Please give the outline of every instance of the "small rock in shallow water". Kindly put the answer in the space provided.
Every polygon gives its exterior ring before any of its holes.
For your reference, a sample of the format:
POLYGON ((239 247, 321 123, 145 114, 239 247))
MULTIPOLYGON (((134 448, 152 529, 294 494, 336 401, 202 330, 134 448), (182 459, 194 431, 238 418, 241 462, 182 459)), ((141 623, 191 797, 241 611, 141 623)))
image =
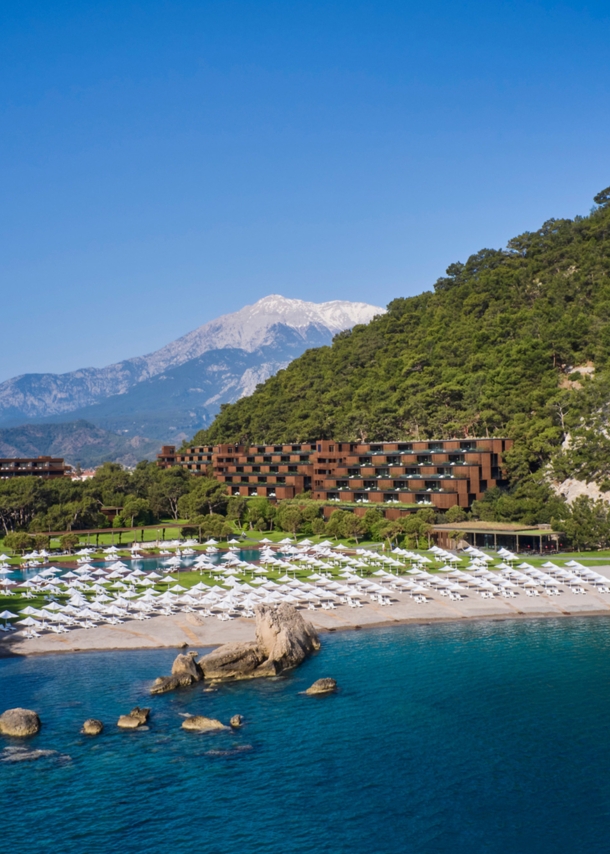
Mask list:
POLYGON ((313 683, 304 693, 308 695, 318 695, 331 693, 336 691, 337 685, 336 679, 328 678, 322 678, 313 683))
POLYGON ((185 719, 182 724, 182 728, 186 730, 200 732, 224 730, 230 729, 224 725, 218 720, 199 715, 195 715, 185 719))
POLYGON ((122 728, 129 729, 135 729, 143 726, 147 723, 150 713, 150 709, 146 708, 135 707, 129 714, 120 716, 117 725, 122 728))
POLYGON ((237 715, 232 716, 230 720, 230 726, 234 728, 238 728, 242 726, 243 722, 243 717, 239 714, 235 714, 237 715))
POLYGON ((16 708, 5 711, 0 717, 0 734, 15 737, 25 737, 37 734, 40 730, 41 722, 36 712, 21 708, 16 708))
POLYGON ((87 719, 84 723, 81 730, 82 734, 92 735, 96 735, 100 734, 103 730, 103 723, 96 719, 87 719))

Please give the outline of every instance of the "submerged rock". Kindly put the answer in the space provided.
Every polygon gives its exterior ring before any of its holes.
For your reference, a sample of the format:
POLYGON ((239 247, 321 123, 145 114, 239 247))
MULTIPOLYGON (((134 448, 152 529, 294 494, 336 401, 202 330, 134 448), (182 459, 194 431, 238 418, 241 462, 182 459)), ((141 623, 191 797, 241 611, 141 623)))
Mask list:
POLYGON ((308 695, 320 695, 335 692, 337 688, 337 681, 331 678, 321 678, 312 684, 304 693, 308 695))
POLYGON ((41 724, 40 720, 36 712, 21 708, 16 708, 5 711, 0 717, 0 734, 15 737, 28 737, 36 734, 40 731, 41 724))
POLYGON ((303 619, 302 615, 288 602, 277 605, 260 604, 256 609, 256 642, 225 644, 200 659, 199 666, 206 679, 238 679, 274 676, 301 663, 305 658, 320 647, 318 636, 312 625, 303 619))
POLYGON ((237 715, 232 716, 229 722, 232 728, 238 728, 242 726, 243 722, 243 717, 239 714, 235 714, 237 715))
POLYGON ((98 735, 103 731, 104 727, 102 722, 96 719, 87 719, 84 723, 81 730, 81 734, 92 735, 98 735))
POLYGON ((143 726, 147 723, 150 713, 150 709, 146 708, 135 707, 128 715, 121 715, 117 723, 119 727, 127 729, 134 729, 143 726))
POLYGON ((194 715, 185 719, 182 724, 182 728, 186 730, 200 732, 224 730, 230 729, 218 720, 198 715, 194 715))
POLYGON ((57 757, 64 760, 70 760, 70 756, 59 755, 57 751, 48 749, 38 749, 30 750, 24 747, 5 748, 0 757, 0 761, 12 763, 29 761, 33 761, 42 758, 57 757))

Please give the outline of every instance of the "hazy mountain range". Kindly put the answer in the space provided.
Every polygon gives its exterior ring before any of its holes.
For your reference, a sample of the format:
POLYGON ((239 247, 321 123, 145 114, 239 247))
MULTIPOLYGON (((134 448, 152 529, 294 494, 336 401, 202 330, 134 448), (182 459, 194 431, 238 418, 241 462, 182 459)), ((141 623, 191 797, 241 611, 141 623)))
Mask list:
MULTIPOLYGON (((252 393, 257 385, 283 368, 309 348, 330 344, 335 333, 366 323, 385 309, 363 303, 334 301, 318 304, 272 295, 240 310, 207 323, 156 351, 102 368, 85 368, 63 374, 25 374, 0 383, 0 427, 16 427, 27 423, 54 424, 86 420, 91 425, 131 438, 178 442, 210 423, 223 403, 233 402, 252 393)), ((103 443, 99 433, 96 438, 96 460, 103 443)), ((86 452, 79 451, 79 463, 88 464, 86 452)), ((116 444, 110 441, 109 458, 116 456, 116 444)), ((23 446, 13 432, 11 442, 17 447, 23 446)), ((60 434, 56 431, 54 441, 57 449, 60 434)), ((36 431, 43 445, 42 432, 36 431)), ((84 436, 81 424, 78 434, 84 436)), ((31 433, 26 443, 34 439, 31 433)))

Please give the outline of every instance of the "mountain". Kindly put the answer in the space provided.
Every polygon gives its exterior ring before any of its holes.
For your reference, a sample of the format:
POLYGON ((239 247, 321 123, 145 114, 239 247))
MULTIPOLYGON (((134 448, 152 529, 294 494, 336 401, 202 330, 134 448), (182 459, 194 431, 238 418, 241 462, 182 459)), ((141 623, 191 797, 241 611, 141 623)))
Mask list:
POLYGON ((326 436, 349 441, 363 436, 372 440, 464 436, 507 435, 515 438, 515 449, 507 456, 513 484, 542 469, 559 480, 572 476, 590 480, 605 479, 604 488, 610 489, 610 331, 610 188, 596 197, 597 206, 587 217, 547 221, 537 232, 527 232, 511 240, 504 250, 483 249, 463 263, 453 263, 432 290, 415 297, 394 299, 386 313, 335 337, 332 346, 309 351, 267 381, 250 396, 223 409, 210 428, 196 435, 196 442, 297 442, 326 436))
POLYGON ((69 464, 85 468, 97 466, 107 460, 118 462, 126 466, 133 466, 143 458, 153 459, 161 443, 136 437, 130 438, 123 437, 99 428, 85 421, 78 421, 64 424, 42 425, 27 425, 19 427, 0 429, 0 457, 34 457, 46 455, 65 458, 69 464))
POLYGON ((357 324, 365 323, 384 309, 362 303, 335 301, 317 304, 274 295, 207 323, 155 352, 101 368, 87 368, 64 374, 26 374, 0 383, 0 425, 15 425, 26 421, 57 420, 64 421, 67 414, 132 434, 136 429, 166 439, 169 431, 179 435, 182 429, 192 430, 208 422, 223 402, 229 402, 252 392, 255 386, 309 348, 330 343, 334 335, 357 324))
MULTIPOLYGON (((230 348, 212 350, 177 367, 163 371, 160 375, 140 382, 122 394, 112 396, 99 403, 76 410, 71 416, 90 421, 108 430, 133 435, 144 435, 166 440, 181 441, 194 431, 211 422, 223 402, 232 402, 252 393, 257 385, 284 367, 308 348, 329 344, 331 339, 328 331, 311 327, 304 338, 298 331, 282 325, 269 329, 269 338, 273 343, 250 352, 244 349, 230 348)), ((55 416, 52 421, 66 416, 55 416)))

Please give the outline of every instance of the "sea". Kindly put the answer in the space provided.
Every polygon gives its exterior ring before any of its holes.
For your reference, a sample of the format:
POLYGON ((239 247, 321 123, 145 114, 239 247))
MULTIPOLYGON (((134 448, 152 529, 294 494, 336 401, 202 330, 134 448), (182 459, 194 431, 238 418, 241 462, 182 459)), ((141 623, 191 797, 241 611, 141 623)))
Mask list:
POLYGON ((39 735, 22 742, 0 737, 0 808, 3 850, 43 854, 91 854, 115 852, 134 854, 297 854, 404 854, 410 852, 465 854, 593 854, 610 850, 610 621, 604 618, 568 618, 406 626, 325 634, 321 651, 293 672, 276 679, 228 684, 206 693, 200 684, 179 692, 153 697, 147 692, 154 677, 169 673, 176 649, 85 653, 0 659, 0 709, 20 706, 37 710, 44 724, 39 735), (226 722, 236 713, 245 719, 241 730, 197 735, 180 729, 187 714, 204 714, 226 722), (151 707, 149 727, 130 733, 116 728, 117 717, 137 705, 151 707), (302 693, 316 678, 335 677, 340 688, 334 696, 308 697, 302 693), (98 738, 79 735, 80 726, 89 717, 101 718, 106 729, 98 738))

